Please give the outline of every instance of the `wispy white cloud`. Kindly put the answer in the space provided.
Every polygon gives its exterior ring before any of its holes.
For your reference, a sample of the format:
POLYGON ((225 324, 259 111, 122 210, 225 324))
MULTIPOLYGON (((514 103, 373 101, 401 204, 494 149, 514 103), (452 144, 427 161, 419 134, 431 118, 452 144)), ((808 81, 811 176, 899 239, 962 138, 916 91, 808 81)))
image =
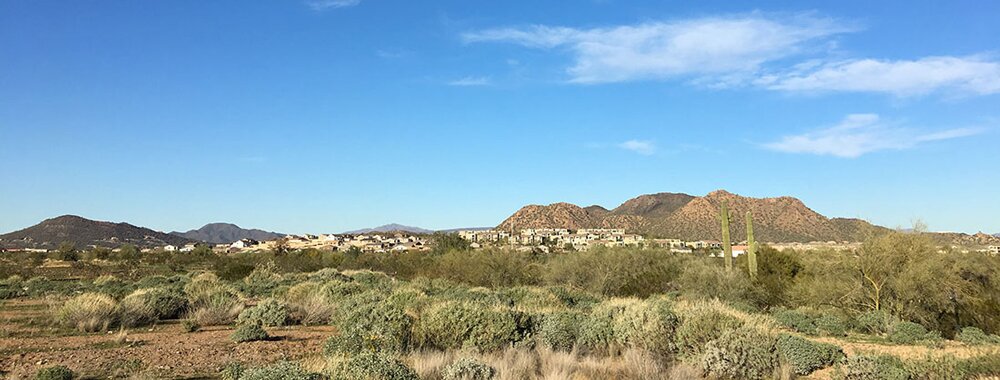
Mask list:
POLYGON ((487 86, 493 83, 490 77, 478 76, 468 76, 463 78, 462 78, 448 82, 447 84, 451 86, 487 86))
POLYGON ((616 145, 618 147, 638 154, 645 155, 653 155, 656 151, 656 145, 652 141, 644 140, 629 140, 616 145))
POLYGON ((764 76, 756 83, 773 90, 812 92, 826 92, 830 91, 886 93, 901 97, 924 95, 936 91, 948 91, 964 94, 982 95, 1000 93, 1000 63, 979 57, 958 57, 943 56, 925 58, 914 60, 886 60, 862 59, 833 62, 797 68, 789 72, 764 76))
POLYGON ((898 150, 912 148, 922 143, 971 136, 984 132, 979 128, 959 128, 928 132, 915 130, 884 121, 876 114, 850 114, 835 126, 805 134, 786 136, 775 142, 765 144, 764 148, 787 153, 802 153, 820 155, 828 155, 845 158, 855 158, 868 153, 884 150, 898 150))
POLYGON ((356 5, 360 4, 361 0, 307 0, 305 3, 310 7, 315 10, 323 10, 356 6, 356 5))
POLYGON ((770 16, 755 13, 748 15, 703 18, 665 22, 656 22, 604 28, 582 29, 539 25, 528 27, 490 29, 465 33, 461 36, 465 42, 507 42, 540 49, 566 48, 574 55, 574 63, 567 70, 573 83, 602 83, 649 79, 663 79, 681 76, 697 76, 756 72, 763 64, 791 56, 807 49, 806 43, 826 39, 833 35, 857 29, 833 20, 808 15, 770 16))

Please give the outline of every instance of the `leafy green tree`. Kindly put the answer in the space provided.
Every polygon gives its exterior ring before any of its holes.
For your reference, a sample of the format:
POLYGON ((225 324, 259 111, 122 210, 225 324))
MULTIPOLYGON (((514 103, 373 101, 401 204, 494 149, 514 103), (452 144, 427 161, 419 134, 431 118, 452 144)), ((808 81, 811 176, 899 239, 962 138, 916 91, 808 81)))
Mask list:
POLYGON ((431 239, 436 253, 443 253, 451 251, 467 251, 471 249, 471 243, 467 240, 455 233, 449 233, 437 232, 432 235, 431 239))

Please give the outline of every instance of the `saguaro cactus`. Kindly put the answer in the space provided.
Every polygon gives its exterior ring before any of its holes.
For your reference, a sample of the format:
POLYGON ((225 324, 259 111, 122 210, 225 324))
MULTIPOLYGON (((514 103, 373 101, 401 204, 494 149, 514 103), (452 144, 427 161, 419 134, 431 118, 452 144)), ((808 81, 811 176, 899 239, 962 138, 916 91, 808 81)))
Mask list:
POLYGON ((733 256, 730 238, 730 228, 729 230, 730 214, 728 209, 727 202, 722 202, 720 214, 722 226, 722 241, 724 253, 725 267, 727 271, 731 271, 733 264, 733 256))
POLYGON ((756 255, 757 245, 754 236, 752 221, 752 213, 747 210, 746 215, 747 243, 748 267, 751 280, 756 280, 757 276, 757 259, 756 255))

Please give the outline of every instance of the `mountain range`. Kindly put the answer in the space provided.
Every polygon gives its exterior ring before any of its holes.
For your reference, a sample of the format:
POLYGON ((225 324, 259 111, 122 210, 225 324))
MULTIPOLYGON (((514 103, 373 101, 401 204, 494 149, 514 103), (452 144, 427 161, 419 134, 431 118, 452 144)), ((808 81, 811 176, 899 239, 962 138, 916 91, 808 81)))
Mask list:
POLYGON ((394 223, 371 228, 367 228, 344 232, 344 234, 351 234, 355 235, 360 234, 380 233, 395 232, 407 232, 417 234, 430 234, 435 232, 435 231, 412 226, 408 226, 394 223))
POLYGON ((628 231, 659 237, 689 240, 721 240, 720 207, 725 202, 731 213, 730 229, 735 241, 741 241, 745 235, 745 212, 752 212, 756 239, 763 242, 860 241, 871 235, 888 229, 859 219, 839 218, 828 218, 807 207, 804 203, 792 197, 755 198, 741 196, 723 190, 718 190, 701 197, 678 193, 662 193, 642 195, 626 201, 612 210, 599 206, 582 207, 568 203, 556 203, 548 205, 531 205, 523 207, 501 223, 497 228, 507 230, 530 228, 624 228, 628 231))
POLYGON ((195 241, 185 237, 165 233, 125 223, 117 223, 91 220, 73 215, 65 215, 45 220, 38 224, 18 231, 0 235, 0 245, 5 247, 32 248, 44 248, 53 249, 63 242, 69 242, 75 244, 78 249, 90 246, 115 247, 125 244, 131 244, 141 248, 169 245, 182 245, 195 241))
POLYGON ((198 229, 185 232, 171 232, 172 235, 179 236, 193 240, 216 244, 221 244, 230 243, 244 239, 251 239, 259 241, 265 241, 277 239, 287 235, 285 234, 254 229, 245 229, 230 223, 210 223, 198 229))

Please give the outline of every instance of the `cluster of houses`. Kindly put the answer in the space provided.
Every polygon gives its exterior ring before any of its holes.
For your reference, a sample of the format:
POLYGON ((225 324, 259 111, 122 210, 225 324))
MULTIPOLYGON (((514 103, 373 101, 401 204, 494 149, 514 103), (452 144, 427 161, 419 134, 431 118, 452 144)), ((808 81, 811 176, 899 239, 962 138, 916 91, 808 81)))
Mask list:
MULTIPOLYGON (((490 246, 512 246, 522 250, 535 249, 547 251, 552 247, 562 249, 567 249, 571 248, 578 251, 585 251, 593 247, 601 246, 606 247, 656 247, 667 248, 674 252, 689 253, 699 249, 710 250, 721 248, 721 242, 715 241, 683 241, 679 239, 645 239, 642 235, 626 233, 625 229, 609 228, 579 229, 575 230, 558 228, 543 228, 541 229, 522 229, 516 234, 501 230, 468 230, 458 231, 459 236, 471 242, 473 248, 478 248, 490 246)), ((738 245, 733 251, 737 254, 738 245)), ((746 251, 744 247, 739 253, 746 251)))
POLYGON ((214 247, 214 251, 225 252, 236 252, 250 250, 274 249, 280 244, 284 244, 287 248, 295 250, 312 248, 333 251, 345 251, 355 248, 363 252, 373 252, 377 253, 394 251, 425 250, 430 249, 428 241, 423 237, 398 233, 392 234, 338 235, 337 234, 305 235, 288 235, 281 239, 263 242, 250 239, 244 239, 228 244, 219 244, 214 247))

